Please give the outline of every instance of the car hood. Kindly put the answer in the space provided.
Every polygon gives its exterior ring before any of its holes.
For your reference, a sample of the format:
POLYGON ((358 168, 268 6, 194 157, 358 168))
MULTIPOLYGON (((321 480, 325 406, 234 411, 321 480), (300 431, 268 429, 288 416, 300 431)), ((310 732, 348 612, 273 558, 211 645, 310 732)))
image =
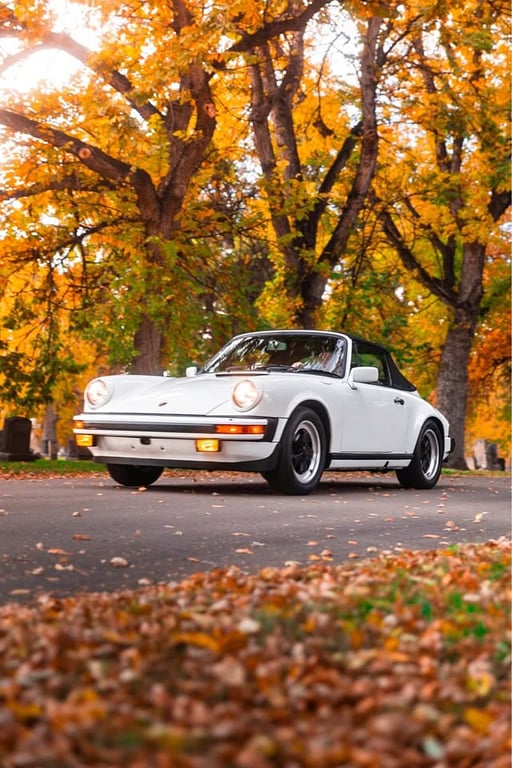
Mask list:
POLYGON ((195 377, 183 378, 165 378, 135 375, 103 377, 112 389, 112 395, 104 406, 87 410, 99 413, 164 414, 205 415, 225 404, 231 405, 231 394, 234 384, 244 376, 219 376, 212 374, 202 374, 195 377))

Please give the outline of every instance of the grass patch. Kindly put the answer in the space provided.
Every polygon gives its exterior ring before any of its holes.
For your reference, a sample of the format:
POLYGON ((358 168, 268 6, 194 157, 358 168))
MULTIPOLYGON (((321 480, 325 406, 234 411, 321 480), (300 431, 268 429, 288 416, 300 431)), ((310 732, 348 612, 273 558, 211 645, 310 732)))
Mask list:
POLYGON ((106 472, 104 465, 95 463, 87 460, 76 460, 60 459, 54 460, 42 458, 34 461, 27 462, 5 461, 0 462, 0 477, 25 476, 60 476, 82 474, 95 474, 106 472))
MULTIPOLYGON (((70 476, 94 474, 107 474, 107 470, 103 464, 85 460, 60 459, 52 460, 45 458, 41 458, 34 461, 21 462, 13 461, 0 461, 0 477, 26 476, 30 477, 39 476, 70 476)), ((476 470, 455 470, 443 469, 442 474, 446 476, 493 476, 498 477, 511 475, 507 472, 476 470)), ((189 476, 196 475, 203 470, 172 470, 166 469, 164 473, 168 475, 189 476)), ((325 472, 324 481, 329 479, 329 473, 325 472)))

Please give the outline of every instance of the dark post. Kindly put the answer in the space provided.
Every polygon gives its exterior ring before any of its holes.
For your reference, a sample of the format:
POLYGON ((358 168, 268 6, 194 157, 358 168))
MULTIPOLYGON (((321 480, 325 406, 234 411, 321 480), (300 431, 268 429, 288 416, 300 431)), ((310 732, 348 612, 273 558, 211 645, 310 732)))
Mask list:
POLYGON ((4 427, 0 435, 0 460, 7 461, 32 461, 38 457, 30 448, 30 440, 32 425, 30 419, 25 417, 16 416, 6 418, 4 422, 4 427))

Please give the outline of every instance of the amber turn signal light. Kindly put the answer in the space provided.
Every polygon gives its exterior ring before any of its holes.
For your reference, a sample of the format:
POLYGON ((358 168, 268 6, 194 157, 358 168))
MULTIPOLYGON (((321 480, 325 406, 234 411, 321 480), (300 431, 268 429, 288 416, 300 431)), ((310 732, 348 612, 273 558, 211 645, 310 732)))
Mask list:
POLYGON ((220 434, 250 434, 255 435, 264 434, 265 429, 265 425, 243 425, 221 424, 215 426, 215 431, 220 434))
POLYGON ((95 444, 95 439, 93 435, 84 434, 75 435, 75 441, 77 446, 82 447, 93 447, 95 444))
POLYGON ((196 447, 196 451, 201 452, 209 453, 210 452, 220 452, 220 441, 217 439, 198 439, 195 443, 196 447))

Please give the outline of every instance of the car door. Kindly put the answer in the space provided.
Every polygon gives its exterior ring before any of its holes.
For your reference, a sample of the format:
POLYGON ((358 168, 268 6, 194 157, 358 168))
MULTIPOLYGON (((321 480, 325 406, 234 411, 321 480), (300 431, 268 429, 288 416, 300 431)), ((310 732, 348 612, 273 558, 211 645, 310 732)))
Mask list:
POLYGON ((384 350, 365 342, 353 342, 351 369, 360 366, 369 366, 376 367, 378 371, 378 381, 373 383, 355 382, 351 385, 346 382, 342 400, 341 454, 369 455, 371 458, 381 456, 385 457, 392 453, 401 455, 404 451, 408 420, 408 406, 412 395, 392 386, 387 356, 384 350))

